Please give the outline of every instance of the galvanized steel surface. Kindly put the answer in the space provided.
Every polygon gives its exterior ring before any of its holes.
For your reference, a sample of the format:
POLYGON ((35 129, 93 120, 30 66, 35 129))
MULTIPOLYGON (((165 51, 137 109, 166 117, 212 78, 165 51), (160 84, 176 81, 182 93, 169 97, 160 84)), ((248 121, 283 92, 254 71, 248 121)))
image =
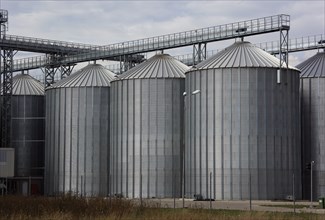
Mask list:
MULTIPOLYGON (((263 67, 257 63, 249 67, 244 63, 237 60, 242 58, 240 54, 246 54, 257 58, 262 52, 250 54, 250 50, 244 52, 246 46, 237 43, 229 48, 241 53, 233 54, 232 63, 237 63, 234 68, 226 68, 204 69, 206 65, 198 65, 199 69, 193 69, 186 73, 186 93, 190 94, 196 90, 201 90, 197 95, 186 95, 186 105, 185 170, 186 195, 191 198, 195 194, 201 194, 205 199, 211 197, 215 199, 230 200, 239 200, 250 199, 250 186, 252 199, 282 199, 288 195, 292 195, 292 175, 294 171, 296 178, 296 197, 300 198, 300 156, 301 158, 299 135, 299 72, 293 69, 288 70, 282 74, 282 83, 277 84, 277 70, 274 65, 280 62, 273 62, 273 57, 270 63, 275 63, 268 67, 263 67), (210 193, 210 172, 212 176, 210 193), (241 49, 234 48, 237 44, 241 49)), ((219 53, 204 63, 216 63, 224 53, 219 53)))
POLYGON ((303 78, 310 77, 325 77, 325 52, 320 52, 315 55, 298 65, 297 64, 297 68, 301 70, 301 75, 299 76, 303 78))
POLYGON ((19 74, 13 77, 13 95, 37 95, 44 96, 44 85, 37 80, 31 76, 27 74, 19 74))
POLYGON ((302 153, 303 159, 302 163, 303 167, 303 195, 305 199, 310 199, 310 170, 306 170, 305 165, 315 160, 313 167, 313 198, 316 199, 325 195, 325 116, 325 53, 323 52, 315 55, 297 66, 302 70, 301 77, 301 86, 300 90, 302 101, 302 153))
POLYGON ((183 133, 183 111, 184 73, 186 69, 182 63, 167 55, 157 55, 144 63, 140 64, 137 70, 132 69, 124 74, 121 80, 112 81, 111 89, 112 93, 111 100, 111 173, 112 177, 111 188, 111 194, 121 194, 126 197, 132 198, 171 197, 175 196, 180 198, 181 192, 181 152, 183 133), (140 69, 144 71, 140 74, 133 74, 140 69))
MULTIPOLYGON (((272 55, 262 50, 249 42, 237 42, 223 50, 218 53, 210 58, 198 64, 196 68, 203 70, 204 69, 225 68, 256 67, 279 68, 280 63, 279 59, 272 55)), ((290 69, 296 69, 293 67, 289 66, 290 69)))
POLYGON ((89 65, 71 76, 54 85, 46 91, 46 118, 47 122, 46 131, 46 193, 49 195, 71 192, 87 196, 106 196, 108 192, 109 152, 109 129, 110 121, 109 117, 110 107, 110 81, 115 75, 100 65, 89 65))
POLYGON ((15 176, 22 177, 33 176, 37 176, 39 177, 44 175, 44 157, 45 135, 45 105, 44 86, 39 81, 28 75, 24 74, 20 74, 13 77, 13 88, 11 120, 12 120, 12 147, 15 148, 15 176))
POLYGON ((91 86, 100 87, 110 86, 110 83, 115 77, 114 73, 113 73, 101 65, 99 64, 90 64, 75 73, 64 79, 59 81, 48 88, 47 89, 55 88, 59 88, 86 87, 93 87, 91 86))
POLYGON ((160 78, 185 78, 184 72, 185 73, 189 68, 189 67, 182 63, 178 61, 173 57, 167 54, 157 54, 149 59, 145 62, 140 64, 123 74, 118 77, 120 79, 125 79, 160 78))

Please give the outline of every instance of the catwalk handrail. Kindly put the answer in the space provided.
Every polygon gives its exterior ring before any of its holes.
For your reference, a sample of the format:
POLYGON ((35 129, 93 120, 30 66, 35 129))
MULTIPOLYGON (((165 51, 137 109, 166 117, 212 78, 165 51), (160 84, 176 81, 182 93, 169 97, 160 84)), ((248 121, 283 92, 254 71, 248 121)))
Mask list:
MULTIPOLYGON (((128 55, 148 52, 192 45, 194 44, 211 42, 216 41, 265 33, 278 31, 282 29, 289 29, 290 25, 290 15, 279 14, 281 15, 276 15, 244 21, 204 28, 182 32, 153 37, 138 40, 130 41, 92 48, 89 52, 68 56, 56 61, 56 65, 68 64, 101 59, 106 59, 128 55)), ((43 58, 27 58, 27 60, 22 60, 15 62, 14 72, 19 70, 15 65, 20 66, 20 70, 25 70, 44 66, 49 63, 45 55, 43 58)), ((34 38, 30 40, 37 42, 34 38)), ((61 44, 66 45, 67 41, 61 44)))
POLYGON ((5 34, 0 40, 0 48, 8 48, 16 50, 35 52, 56 53, 60 53, 69 54, 79 52, 85 52, 91 50, 98 50, 99 46, 97 45, 85 44, 81 43, 77 43, 65 41, 54 40, 38 38, 5 34))
MULTIPOLYGON (((289 48, 288 52, 290 53, 294 52, 310 50, 325 48, 325 36, 321 34, 317 35, 313 35, 301 37, 297 38, 289 39, 289 48)), ((47 57, 43 55, 44 56, 37 56, 19 59, 14 59, 13 71, 20 71, 24 70, 35 69, 43 67, 47 64, 47 57)), ((273 41, 271 42, 266 42, 260 43, 255 45, 272 54, 279 54, 279 41, 273 41)), ((193 61, 193 54, 192 53, 188 54, 174 56, 175 58, 188 65, 192 65, 193 61)), ((115 72, 119 72, 119 67, 113 64, 113 65, 106 66, 115 72)), ((215 54, 221 50, 211 50, 207 52, 207 58, 215 54)))
POLYGON ((201 43, 205 43, 223 40, 271 32, 279 31, 283 29, 290 29, 290 16, 288 15, 281 14, 278 15, 238 22, 222 25, 182 32, 147 38, 138 40, 130 41, 99 47, 97 51, 92 51, 87 53, 74 55, 66 57, 61 60, 61 63, 65 64, 82 62, 86 61, 102 59, 127 55, 141 53, 187 46, 201 43))

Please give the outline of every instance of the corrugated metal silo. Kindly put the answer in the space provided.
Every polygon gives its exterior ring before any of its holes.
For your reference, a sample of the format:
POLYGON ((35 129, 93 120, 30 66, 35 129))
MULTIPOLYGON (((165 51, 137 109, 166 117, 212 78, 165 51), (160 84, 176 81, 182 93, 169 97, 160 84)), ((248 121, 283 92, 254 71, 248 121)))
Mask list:
POLYGON ((181 190, 181 151, 183 132, 183 113, 184 74, 188 67, 169 55, 163 54, 159 54, 154 56, 145 62, 128 71, 112 82, 111 113, 112 122, 111 133, 111 168, 112 182, 111 184, 112 194, 122 194, 123 196, 131 198, 142 197, 150 198, 155 197, 167 197, 180 196, 181 190))
POLYGON ((215 199, 230 200, 239 200, 250 199, 250 185, 252 199, 280 199, 292 194, 292 173, 295 173, 296 193, 297 199, 300 194, 300 153, 299 126, 299 71, 291 67, 285 72, 281 74, 281 83, 277 83, 277 77, 280 61, 273 56, 247 42, 237 42, 193 68, 186 73, 186 81, 185 85, 187 94, 191 94, 194 90, 201 90, 195 95, 187 95, 186 100, 186 128, 185 149, 186 195, 191 197, 195 194, 199 194, 206 198, 211 197, 215 199))
POLYGON ((66 78, 58 82, 46 90, 46 151, 45 164, 46 168, 45 177, 45 185, 46 193, 50 195, 70 192, 88 196, 106 196, 108 192, 109 137, 110 85, 110 81, 114 78, 114 74, 100 65, 96 64, 90 64, 66 78))
POLYGON ((325 195, 325 52, 320 52, 297 66, 302 71, 300 76, 301 78, 301 83, 300 92, 302 100, 302 109, 302 140, 303 176, 303 197, 306 199, 310 199, 310 170, 306 170, 305 165, 315 160, 313 167, 313 198, 316 199, 325 195))
POLYGON ((11 117, 12 125, 12 147, 15 148, 15 177, 43 177, 44 173, 44 156, 45 134, 45 104, 44 85, 29 75, 25 74, 20 74, 13 77, 12 113, 11 117))

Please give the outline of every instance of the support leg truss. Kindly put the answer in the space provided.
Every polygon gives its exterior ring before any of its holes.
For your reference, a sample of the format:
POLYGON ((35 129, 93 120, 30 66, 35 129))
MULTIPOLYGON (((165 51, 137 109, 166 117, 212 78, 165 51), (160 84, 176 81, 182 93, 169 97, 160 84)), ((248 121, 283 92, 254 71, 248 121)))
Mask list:
POLYGON ((282 28, 280 32, 280 48, 279 52, 280 60, 280 69, 286 68, 287 70, 288 66, 288 53, 289 47, 288 49, 289 41, 289 28, 282 28))
POLYGON ((193 47, 193 66, 197 65, 199 63, 207 58, 207 49, 206 44, 208 43, 201 43, 197 44, 194 44, 193 47))
POLYGON ((71 74, 73 70, 75 65, 63 65, 65 66, 61 66, 60 70, 61 74, 61 79, 63 79, 70 75, 71 74))
POLYGON ((45 66, 43 71, 45 75, 45 86, 46 88, 50 86, 55 83, 55 75, 58 69, 57 67, 47 66, 45 66))
POLYGON ((57 64, 60 57, 59 55, 52 54, 48 54, 50 55, 47 55, 47 65, 44 67, 43 72, 45 74, 45 78, 44 83, 45 81, 45 86, 46 88, 54 84, 55 80, 55 75, 59 67, 57 64))
POLYGON ((122 55, 124 56, 120 56, 120 74, 127 71, 135 66, 136 66, 137 62, 133 62, 135 61, 130 57, 133 55, 122 55))
POLYGON ((1 117, 1 146, 10 148, 11 146, 11 110, 13 86, 13 70, 12 72, 13 64, 13 58, 16 52, 15 52, 11 49, 4 49, 6 50, 1 50, 1 57, 3 65, 3 71, 1 72, 2 88, 2 94, 1 117))
POLYGON ((280 33, 280 37, 279 54, 280 64, 279 69, 280 69, 278 77, 278 83, 281 83, 282 80, 285 84, 287 83, 286 74, 283 74, 287 71, 288 67, 288 56, 289 32, 289 27, 287 26, 285 26, 281 28, 280 33))

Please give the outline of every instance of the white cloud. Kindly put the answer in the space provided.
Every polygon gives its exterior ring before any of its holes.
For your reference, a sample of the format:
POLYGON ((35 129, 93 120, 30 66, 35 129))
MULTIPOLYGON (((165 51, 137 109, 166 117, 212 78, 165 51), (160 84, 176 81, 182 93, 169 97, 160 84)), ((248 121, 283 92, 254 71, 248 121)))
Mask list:
MULTIPOLYGON (((283 13, 291 15, 291 27, 290 34, 291 38, 308 35, 324 33, 324 1, 199 1, 44 1, 2 0, 2 7, 9 10, 9 34, 21 35, 102 45, 183 31, 233 22, 283 13)), ((251 37, 245 39, 256 43, 275 40, 279 39, 279 33, 274 33, 251 37)), ((209 50, 227 47, 232 41, 208 44, 209 50)), ((292 55, 289 62, 296 63, 300 62, 305 58, 301 55, 292 55)), ((176 50, 166 51, 178 54, 191 52, 191 48, 181 48, 176 50)))

